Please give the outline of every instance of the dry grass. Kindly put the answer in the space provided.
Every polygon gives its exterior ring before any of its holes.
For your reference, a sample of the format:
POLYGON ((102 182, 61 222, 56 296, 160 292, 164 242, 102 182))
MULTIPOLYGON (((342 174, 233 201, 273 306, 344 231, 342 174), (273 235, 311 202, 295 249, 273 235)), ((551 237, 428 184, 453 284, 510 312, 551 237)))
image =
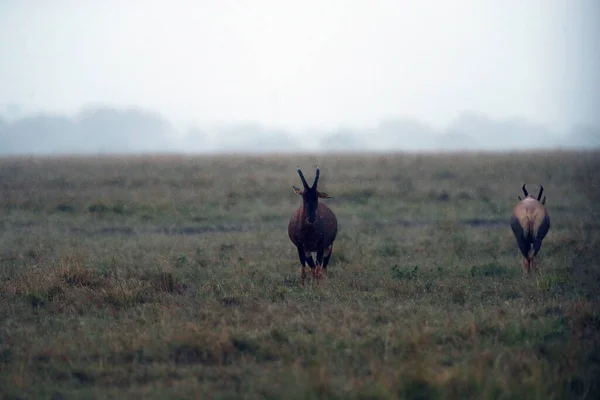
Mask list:
POLYGON ((600 183, 596 177, 600 162, 600 153, 556 153, 542 154, 360 155, 243 157, 0 158, 0 390, 3 398, 324 398, 591 399, 600 396, 600 271, 597 260, 600 231, 600 183), (300 202, 290 185, 298 185, 297 164, 310 179, 317 164, 322 169, 320 187, 335 198, 327 201, 338 217, 340 228, 327 281, 300 287, 297 254, 286 233, 287 221, 300 202), (541 273, 530 279, 522 279, 519 254, 507 221, 523 181, 535 192, 537 183, 544 183, 552 227, 540 253, 541 273))

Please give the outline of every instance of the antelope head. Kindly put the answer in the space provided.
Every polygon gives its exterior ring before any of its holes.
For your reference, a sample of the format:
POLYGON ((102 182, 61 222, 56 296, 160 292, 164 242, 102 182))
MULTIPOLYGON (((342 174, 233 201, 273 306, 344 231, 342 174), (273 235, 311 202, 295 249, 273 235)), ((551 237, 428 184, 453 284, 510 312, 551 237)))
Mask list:
MULTIPOLYGON (((538 194, 537 199, 539 202, 541 198, 541 200, 542 205, 545 205, 546 197, 545 195, 542 200, 541 197, 544 189, 542 185, 540 185, 540 190, 538 194)), ((527 185, 523 184, 522 189, 523 192, 526 199, 528 197, 535 198, 535 197, 529 194, 525 187, 527 185)), ((519 198, 517 199, 522 200, 520 196, 517 197, 519 198)))
POLYGON ((317 166, 314 182, 310 188, 300 168, 298 167, 297 171, 301 179, 303 186, 303 190, 293 186, 295 193, 302 196, 303 200, 303 204, 306 214, 306 222, 311 225, 315 223, 316 219, 316 214, 319 198, 333 198, 326 193, 317 191, 317 187, 320 171, 317 166))

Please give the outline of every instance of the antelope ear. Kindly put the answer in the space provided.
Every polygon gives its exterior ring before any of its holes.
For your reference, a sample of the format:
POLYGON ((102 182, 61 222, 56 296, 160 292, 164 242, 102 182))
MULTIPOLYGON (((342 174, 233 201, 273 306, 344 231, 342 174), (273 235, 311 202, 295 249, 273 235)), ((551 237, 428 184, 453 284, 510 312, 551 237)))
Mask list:
POLYGON ((544 196, 542 200, 542 205, 545 205, 546 200, 546 196, 544 196))
POLYGON ((333 198, 333 197, 328 195, 327 193, 323 192, 319 192, 318 194, 319 198, 333 198))
POLYGON ((300 189, 294 186, 292 186, 295 193, 299 195, 303 195, 303 191, 300 189))

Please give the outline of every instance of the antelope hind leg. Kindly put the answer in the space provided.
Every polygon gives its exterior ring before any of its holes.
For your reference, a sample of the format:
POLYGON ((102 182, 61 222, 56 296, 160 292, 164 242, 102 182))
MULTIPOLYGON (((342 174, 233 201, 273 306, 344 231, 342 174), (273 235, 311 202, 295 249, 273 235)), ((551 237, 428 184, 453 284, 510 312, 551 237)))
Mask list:
POLYGON ((326 277, 327 273, 327 267, 329 263, 331 257, 332 251, 332 244, 325 249, 324 256, 324 258, 322 268, 323 275, 326 277))
POLYGON ((525 258, 523 258, 522 264, 523 272, 523 276, 528 277, 530 274, 530 263, 529 259, 525 258))
POLYGON ((316 275, 318 279, 322 276, 323 268, 323 258, 325 249, 321 246, 319 246, 317 250, 316 259, 316 275))
POLYGON ((531 268, 535 274, 539 272, 538 264, 537 260, 535 256, 532 256, 530 260, 530 264, 531 268))

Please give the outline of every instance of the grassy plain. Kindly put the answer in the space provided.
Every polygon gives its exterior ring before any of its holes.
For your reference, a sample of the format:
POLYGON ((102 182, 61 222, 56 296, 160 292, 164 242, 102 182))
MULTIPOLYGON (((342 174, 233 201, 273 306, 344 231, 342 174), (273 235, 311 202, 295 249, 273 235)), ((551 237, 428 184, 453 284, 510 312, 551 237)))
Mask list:
POLYGON ((3 398, 129 398, 444 399, 600 399, 600 268, 598 260, 600 237, 600 152, 554 153, 235 156, 177 156, 26 158, 0 158, 0 392, 3 398), (339 229, 327 280, 300 286, 297 253, 287 236, 287 221, 301 201, 290 186, 300 184, 295 166, 300 165, 310 182, 317 164, 321 169, 320 188, 336 198, 326 201, 338 216, 339 229), (538 183, 544 184, 552 226, 540 253, 540 273, 527 280, 521 276, 521 258, 507 223, 523 182, 537 195, 538 183))

